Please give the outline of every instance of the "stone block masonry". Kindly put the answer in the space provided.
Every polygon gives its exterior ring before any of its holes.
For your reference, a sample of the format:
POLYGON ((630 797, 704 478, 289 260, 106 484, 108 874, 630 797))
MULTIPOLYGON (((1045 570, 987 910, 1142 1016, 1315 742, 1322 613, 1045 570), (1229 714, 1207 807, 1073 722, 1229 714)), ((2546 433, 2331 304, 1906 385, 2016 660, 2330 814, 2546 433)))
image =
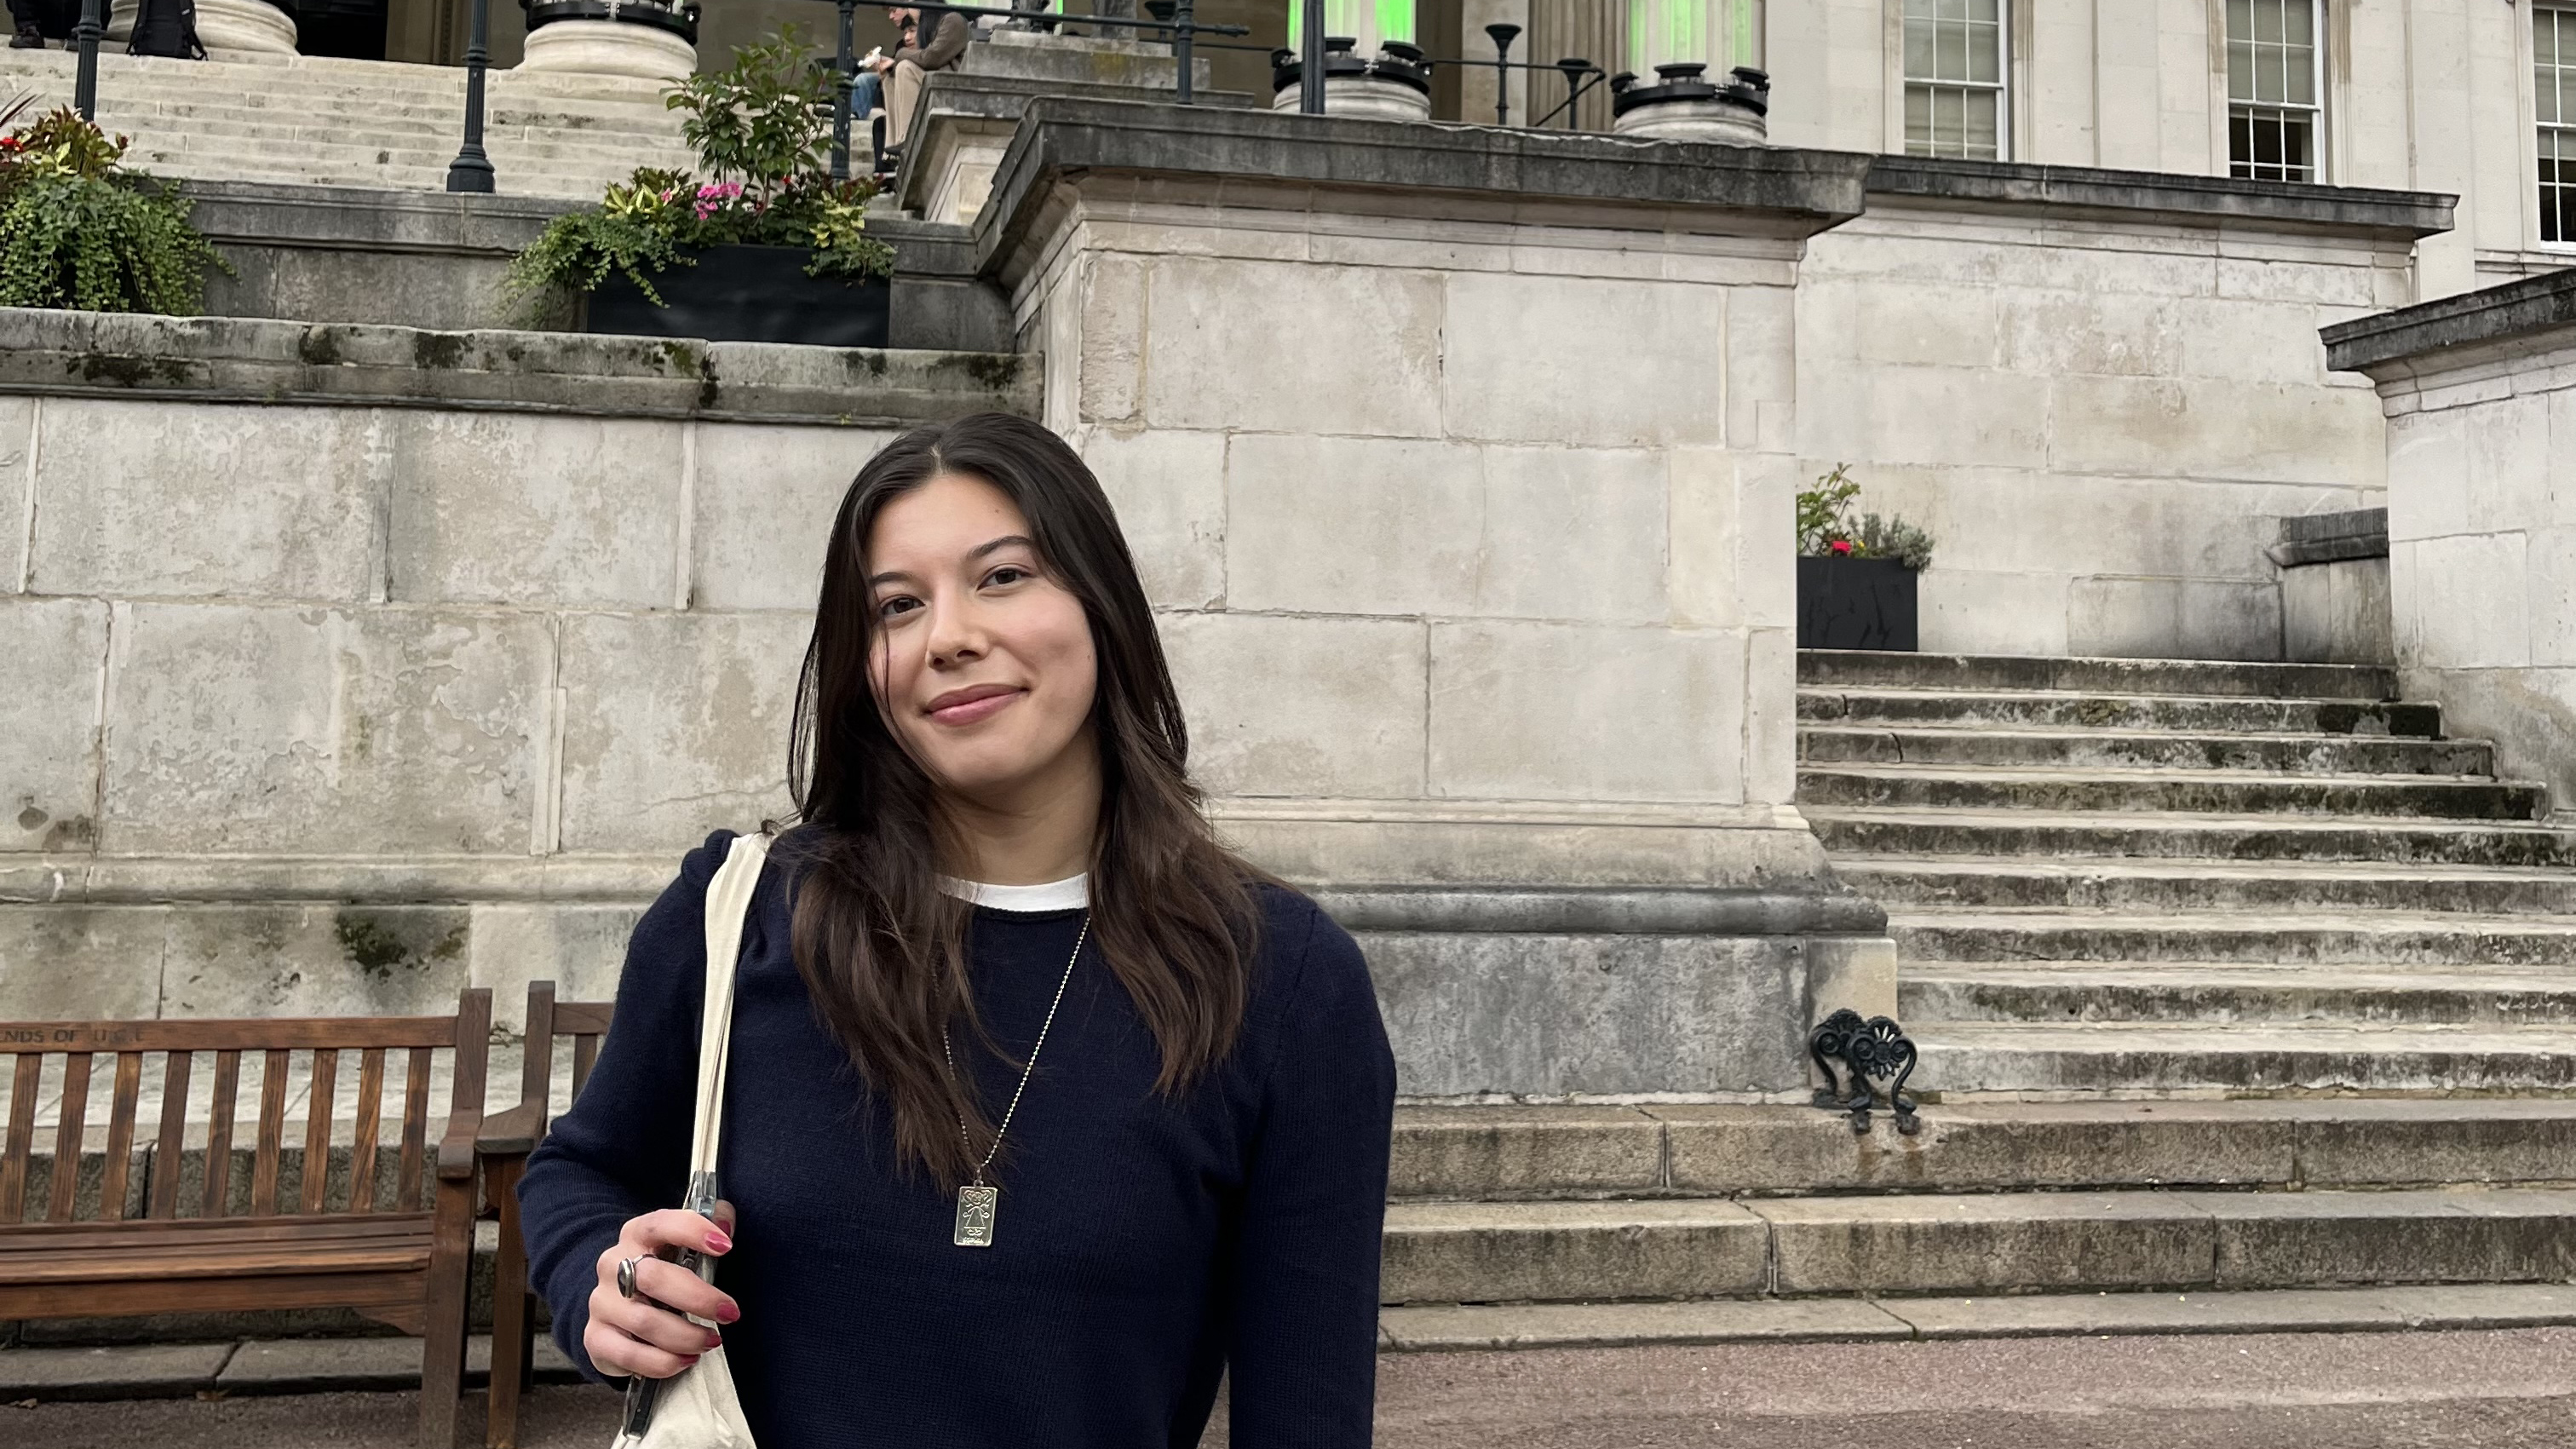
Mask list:
POLYGON ((1006 354, 841 351, 548 334, 0 310, 0 655, 12 663, 0 704, 0 1018, 423 1012, 448 1008, 459 986, 486 983, 512 1014, 530 977, 554 976, 568 999, 608 994, 632 917, 707 829, 782 813, 787 710, 832 510, 857 467, 898 428, 979 410, 1035 411, 1040 362, 1006 354))
MULTIPOLYGON (((1804 1093, 1803 1032, 1826 1002, 1889 1008, 1893 963, 1876 910, 1840 891, 1791 801, 1796 297, 1805 239, 1858 210, 1865 157, 1763 150, 1048 97, 1027 102, 974 227, 986 271, 1009 293, 1024 346, 1050 358, 1043 416, 1111 477, 1141 546, 1219 822, 1257 858, 1297 880, 1324 884, 1372 954, 1406 1092, 1428 1096, 1804 1093), (1572 890, 1575 903, 1531 914, 1532 887, 1572 890), (1453 890, 1436 912, 1406 891, 1453 890), (1691 925, 1644 924, 1676 908, 1691 925)), ((932 110, 923 154, 973 119, 932 110)))
POLYGON ((2330 327, 2323 333, 2335 366, 2368 376, 2387 415, 2389 584, 2397 661, 2408 694, 2439 697, 2460 731, 2493 739, 2504 771, 2547 784, 2561 809, 2576 793, 2576 273, 2561 271, 2330 327))
POLYGON ((1873 162, 1867 214, 1814 240, 1797 285, 1798 474, 1810 479, 1846 462, 1863 486, 1862 506, 1926 526, 1939 546, 1920 582, 1921 647, 1936 652, 2267 660, 2285 657, 2282 587, 2265 553, 2283 519, 2378 505, 2385 473, 2378 406, 2355 380, 2328 370, 2316 328, 2415 299, 2414 243, 2451 225, 2451 198, 2427 194, 1885 156, 1873 162))

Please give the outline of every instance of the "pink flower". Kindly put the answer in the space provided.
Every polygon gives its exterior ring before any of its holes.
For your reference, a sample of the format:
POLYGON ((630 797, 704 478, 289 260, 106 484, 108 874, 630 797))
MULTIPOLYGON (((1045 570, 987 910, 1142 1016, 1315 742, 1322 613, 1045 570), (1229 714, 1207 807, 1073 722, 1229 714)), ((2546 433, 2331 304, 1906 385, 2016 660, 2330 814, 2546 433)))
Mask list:
POLYGON ((1831 553, 1837 556, 1850 556, 1853 552, 1853 545, 1849 540, 1837 539, 1831 541, 1828 546, 1831 553))
POLYGON ((741 196, 743 189, 739 183, 703 184, 698 190, 694 210, 698 219, 703 220, 741 196))

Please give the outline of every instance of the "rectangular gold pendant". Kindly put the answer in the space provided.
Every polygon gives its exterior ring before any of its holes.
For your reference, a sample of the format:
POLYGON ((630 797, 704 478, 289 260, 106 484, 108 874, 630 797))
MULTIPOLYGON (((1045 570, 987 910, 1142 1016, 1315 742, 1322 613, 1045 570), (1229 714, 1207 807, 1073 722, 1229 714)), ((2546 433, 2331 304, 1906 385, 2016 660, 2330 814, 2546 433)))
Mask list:
POLYGON ((953 1241, 956 1246, 987 1248, 993 1245, 998 1195, 998 1187, 979 1185, 969 1185, 960 1187, 953 1241))

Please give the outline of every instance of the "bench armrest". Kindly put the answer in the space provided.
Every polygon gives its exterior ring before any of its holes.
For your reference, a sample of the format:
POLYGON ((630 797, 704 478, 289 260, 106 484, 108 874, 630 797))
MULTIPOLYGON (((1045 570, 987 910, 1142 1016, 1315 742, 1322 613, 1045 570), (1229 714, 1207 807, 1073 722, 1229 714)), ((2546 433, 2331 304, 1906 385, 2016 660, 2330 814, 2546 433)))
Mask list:
POLYGON ((528 1100, 507 1111, 484 1118, 476 1140, 476 1151, 485 1156, 525 1156, 532 1151, 542 1133, 544 1104, 528 1100))
POLYGON ((478 1107, 457 1111, 450 1119, 438 1149, 437 1174, 442 1179, 471 1178, 476 1166, 476 1144, 483 1120, 482 1110, 478 1107))

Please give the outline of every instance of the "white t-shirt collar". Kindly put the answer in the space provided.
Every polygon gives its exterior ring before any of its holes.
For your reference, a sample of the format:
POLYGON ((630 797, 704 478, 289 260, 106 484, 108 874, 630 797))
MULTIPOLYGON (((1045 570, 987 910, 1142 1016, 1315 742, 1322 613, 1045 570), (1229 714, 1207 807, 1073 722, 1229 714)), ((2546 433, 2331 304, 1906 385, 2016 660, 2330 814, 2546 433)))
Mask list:
POLYGON ((1081 909, 1088 906, 1088 874, 1084 873, 1053 882, 1020 886, 989 884, 942 876, 939 881, 940 888, 977 906, 1013 913, 1042 913, 1081 909))

